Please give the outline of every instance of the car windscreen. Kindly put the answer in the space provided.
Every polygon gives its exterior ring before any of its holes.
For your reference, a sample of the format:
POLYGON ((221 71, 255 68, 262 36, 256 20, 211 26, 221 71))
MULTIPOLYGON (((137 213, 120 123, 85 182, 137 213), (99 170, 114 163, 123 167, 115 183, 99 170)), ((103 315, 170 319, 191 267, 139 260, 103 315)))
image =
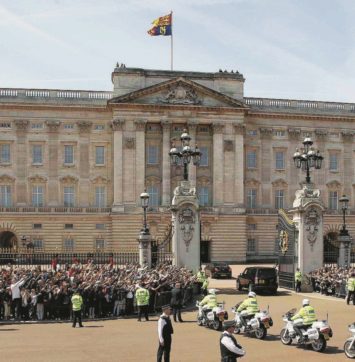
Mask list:
POLYGON ((276 270, 271 268, 259 269, 258 272, 258 277, 261 278, 272 278, 276 277, 276 270))

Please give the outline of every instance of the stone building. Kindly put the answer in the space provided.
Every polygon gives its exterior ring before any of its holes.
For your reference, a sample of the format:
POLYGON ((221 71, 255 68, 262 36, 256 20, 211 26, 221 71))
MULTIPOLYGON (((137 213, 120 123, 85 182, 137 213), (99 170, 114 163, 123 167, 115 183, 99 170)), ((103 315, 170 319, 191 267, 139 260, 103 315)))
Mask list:
POLYGON ((185 127, 203 154, 199 168, 190 168, 190 179, 196 185, 201 207, 202 250, 204 259, 236 261, 271 259, 277 250, 277 208, 291 208, 294 195, 304 177, 302 172, 294 167, 292 157, 306 135, 310 135, 325 158, 322 170, 312 173, 312 179, 320 190, 326 209, 324 239, 336 245, 336 238, 342 222, 337 203, 341 194, 346 193, 351 199, 349 222, 350 233, 355 232, 355 219, 352 215, 355 203, 354 125, 355 104, 281 99, 252 98, 244 97, 243 89, 245 78, 238 72, 220 72, 213 73, 168 71, 127 68, 121 65, 116 67, 112 74, 113 92, 36 89, 0 89, 0 246, 17 248, 24 240, 33 242, 35 248, 53 251, 131 250, 137 248, 136 238, 143 222, 139 196, 145 187, 151 196, 148 220, 153 238, 161 242, 168 233, 171 215, 168 211, 174 188, 183 177, 183 166, 171 167, 168 153, 173 142, 178 147, 181 134, 185 127))

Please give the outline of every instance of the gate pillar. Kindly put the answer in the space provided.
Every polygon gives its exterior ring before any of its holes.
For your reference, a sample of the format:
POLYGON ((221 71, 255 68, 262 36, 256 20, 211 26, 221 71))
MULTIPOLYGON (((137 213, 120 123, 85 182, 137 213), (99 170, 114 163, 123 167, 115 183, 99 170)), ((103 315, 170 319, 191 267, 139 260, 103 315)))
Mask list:
POLYGON ((293 204, 293 209, 289 211, 293 214, 293 220, 298 231, 298 257, 297 266, 303 274, 305 274, 315 269, 321 268, 323 264, 323 215, 325 208, 320 198, 320 190, 314 189, 313 184, 307 183, 309 184, 303 184, 302 190, 298 190, 295 195, 296 197, 293 204))

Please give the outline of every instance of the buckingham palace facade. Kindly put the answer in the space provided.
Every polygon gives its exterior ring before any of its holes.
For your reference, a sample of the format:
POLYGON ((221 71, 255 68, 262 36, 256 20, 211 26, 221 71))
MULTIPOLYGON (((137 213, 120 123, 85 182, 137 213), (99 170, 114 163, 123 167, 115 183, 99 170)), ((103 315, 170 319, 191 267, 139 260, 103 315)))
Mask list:
POLYGON ((351 235, 355 230, 355 137, 355 104, 299 100, 244 97, 244 76, 238 72, 221 71, 214 73, 150 70, 117 66, 112 73, 113 92, 70 90, 0 88, 0 247, 15 248, 24 240, 30 240, 37 249, 48 251, 121 251, 137 249, 137 236, 142 224, 142 210, 139 197, 145 188, 150 195, 148 218, 151 233, 156 242, 163 242, 169 233, 171 214, 169 210, 174 189, 183 178, 183 166, 170 166, 169 151, 173 143, 178 147, 181 134, 185 128, 202 152, 200 166, 189 170, 190 181, 196 186, 201 208, 201 245, 205 259, 231 261, 265 260, 273 257, 277 251, 277 208, 292 208, 295 193, 305 174, 294 166, 292 156, 307 134, 324 157, 323 167, 310 175, 319 190, 326 208, 324 236, 335 243, 342 221, 337 199, 344 193, 351 197, 348 226, 351 235))

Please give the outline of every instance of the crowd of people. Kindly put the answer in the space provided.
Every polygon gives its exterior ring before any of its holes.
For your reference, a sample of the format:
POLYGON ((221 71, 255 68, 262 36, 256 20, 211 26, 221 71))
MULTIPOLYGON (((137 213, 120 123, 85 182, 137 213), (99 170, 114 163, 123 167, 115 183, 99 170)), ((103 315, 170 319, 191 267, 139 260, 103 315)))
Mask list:
POLYGON ((0 282, 0 320, 67 320, 71 318, 72 309, 71 298, 74 292, 78 291, 83 299, 82 316, 88 318, 97 318, 127 316, 134 314, 136 310, 135 290, 140 286, 149 290, 149 311, 153 312, 162 305, 170 301, 171 291, 178 282, 180 284, 184 297, 184 304, 188 303, 193 293, 193 286, 197 278, 192 272, 184 268, 178 268, 171 265, 161 264, 152 269, 142 268, 136 264, 132 264, 121 266, 114 265, 112 261, 104 265, 98 265, 89 259, 84 265, 76 260, 70 265, 61 265, 54 261, 50 267, 35 266, 31 267, 8 265, 1 267, 0 282))
POLYGON ((322 294, 345 298, 348 292, 347 287, 347 282, 349 278, 351 278, 352 274, 355 273, 355 267, 348 267, 330 266, 328 267, 324 267, 313 271, 307 276, 309 277, 314 291, 322 294))

